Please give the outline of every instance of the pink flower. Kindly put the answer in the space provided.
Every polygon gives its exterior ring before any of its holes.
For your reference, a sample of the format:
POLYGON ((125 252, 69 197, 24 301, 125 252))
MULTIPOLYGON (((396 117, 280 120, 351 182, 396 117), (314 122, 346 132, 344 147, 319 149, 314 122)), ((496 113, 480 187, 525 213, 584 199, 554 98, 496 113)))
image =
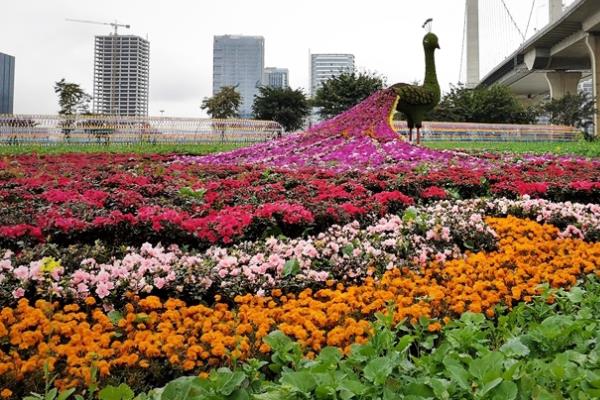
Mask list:
POLYGON ((104 282, 99 282, 96 289, 96 293, 100 299, 102 299, 106 297, 110 294, 109 288, 109 284, 104 282))
POLYGON ((22 265, 13 270, 13 273, 16 278, 22 281, 27 280, 30 276, 30 272, 28 267, 22 265))
POLYGON ((154 280, 154 284, 157 289, 162 289, 164 286, 166 282, 166 281, 164 278, 160 277, 155 277, 154 280))
POLYGON ((18 299, 24 296, 25 292, 26 291, 22 288, 20 287, 12 291, 12 294, 15 299, 18 299))

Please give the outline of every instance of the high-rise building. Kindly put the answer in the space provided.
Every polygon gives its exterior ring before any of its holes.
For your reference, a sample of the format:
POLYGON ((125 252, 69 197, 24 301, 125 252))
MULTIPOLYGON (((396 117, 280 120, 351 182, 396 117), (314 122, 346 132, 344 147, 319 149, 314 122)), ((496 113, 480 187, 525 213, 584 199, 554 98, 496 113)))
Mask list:
POLYGON ((263 78, 263 83, 265 86, 277 88, 287 88, 289 85, 289 70, 286 68, 274 68, 268 67, 264 69, 263 78))
POLYGON ((13 114, 14 92, 15 61, 15 57, 0 52, 0 114, 13 114))
POLYGON ((213 95, 219 92, 223 86, 235 86, 241 97, 242 102, 239 111, 241 117, 251 117, 254 98, 258 94, 258 89, 262 84, 264 64, 264 38, 260 36, 223 35, 214 37, 213 52, 213 95))
POLYGON ((311 90, 311 96, 315 95, 318 88, 327 80, 340 75, 346 72, 354 72, 355 68, 355 64, 354 55, 350 54, 311 54, 310 86, 311 90))
POLYGON ((93 103, 94 113, 103 114, 131 116, 148 116, 149 71, 149 42, 141 37, 130 35, 111 35, 95 36, 93 103))

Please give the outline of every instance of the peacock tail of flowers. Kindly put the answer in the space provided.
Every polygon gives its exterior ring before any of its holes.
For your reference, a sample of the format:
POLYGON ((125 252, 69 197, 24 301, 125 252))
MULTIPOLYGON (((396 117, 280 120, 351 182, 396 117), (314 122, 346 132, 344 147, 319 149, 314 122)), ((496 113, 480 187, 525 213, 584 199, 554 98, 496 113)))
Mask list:
POLYGON ((408 167, 415 166, 425 162, 432 168, 439 164, 441 169, 446 168, 449 162, 458 162, 471 168, 486 167, 488 163, 482 159, 451 151, 443 151, 414 146, 404 140, 394 131, 391 121, 399 98, 392 89, 384 89, 375 93, 360 103, 343 113, 316 125, 306 131, 289 134, 280 139, 223 153, 217 153, 204 156, 189 156, 177 157, 177 162, 217 165, 257 165, 294 170, 298 168, 309 167, 331 170, 338 172, 352 170, 364 171, 396 166, 400 164, 408 167))
POLYGON ((392 127, 391 123, 398 97, 392 89, 385 89, 376 92, 360 103, 346 111, 328 120, 321 122, 310 129, 305 133, 314 135, 335 136, 345 133, 345 137, 355 137, 368 136, 380 142, 387 142, 399 138, 399 137, 392 127))

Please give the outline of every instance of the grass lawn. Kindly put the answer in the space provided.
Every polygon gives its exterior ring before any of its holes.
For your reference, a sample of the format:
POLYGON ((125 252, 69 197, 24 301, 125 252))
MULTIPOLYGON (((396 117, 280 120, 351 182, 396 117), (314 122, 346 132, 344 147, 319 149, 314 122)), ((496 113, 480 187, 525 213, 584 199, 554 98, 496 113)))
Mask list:
POLYGON ((600 157, 600 141, 590 142, 585 141, 571 142, 451 142, 424 142, 425 146, 435 149, 457 149, 471 151, 508 151, 518 153, 543 153, 566 154, 573 154, 591 157, 600 157))
MULTIPOLYGON (((124 144, 94 145, 62 144, 45 146, 41 145, 32 145, 0 146, 0 156, 5 155, 31 154, 94 153, 102 152, 117 153, 133 153, 144 154, 151 153, 156 154, 175 153, 199 155, 230 150, 252 144, 213 143, 209 144, 124 144)), ((442 141, 438 142, 426 142, 422 145, 435 149, 453 149, 478 152, 479 151, 506 151, 518 153, 539 153, 572 154, 591 157, 600 157, 600 141, 590 142, 583 141, 573 142, 457 142, 442 141)))
POLYGON ((89 145, 66 144, 50 145, 46 146, 42 145, 30 145, 0 146, 0 156, 5 155, 32 154, 30 153, 45 154, 82 153, 96 153, 100 152, 115 153, 161 154, 168 153, 178 153, 200 155, 230 150, 245 146, 245 144, 217 143, 209 144, 129 144, 89 145))

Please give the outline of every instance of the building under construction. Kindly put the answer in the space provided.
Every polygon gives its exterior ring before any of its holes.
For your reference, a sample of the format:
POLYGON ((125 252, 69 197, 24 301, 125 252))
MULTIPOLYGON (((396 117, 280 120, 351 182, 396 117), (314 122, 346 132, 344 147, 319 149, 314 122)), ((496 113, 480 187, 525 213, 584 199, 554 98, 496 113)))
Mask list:
POLYGON ((120 35, 114 34, 95 37, 94 70, 93 101, 93 112, 99 114, 134 116, 148 116, 149 70, 149 41, 134 35, 120 35))

